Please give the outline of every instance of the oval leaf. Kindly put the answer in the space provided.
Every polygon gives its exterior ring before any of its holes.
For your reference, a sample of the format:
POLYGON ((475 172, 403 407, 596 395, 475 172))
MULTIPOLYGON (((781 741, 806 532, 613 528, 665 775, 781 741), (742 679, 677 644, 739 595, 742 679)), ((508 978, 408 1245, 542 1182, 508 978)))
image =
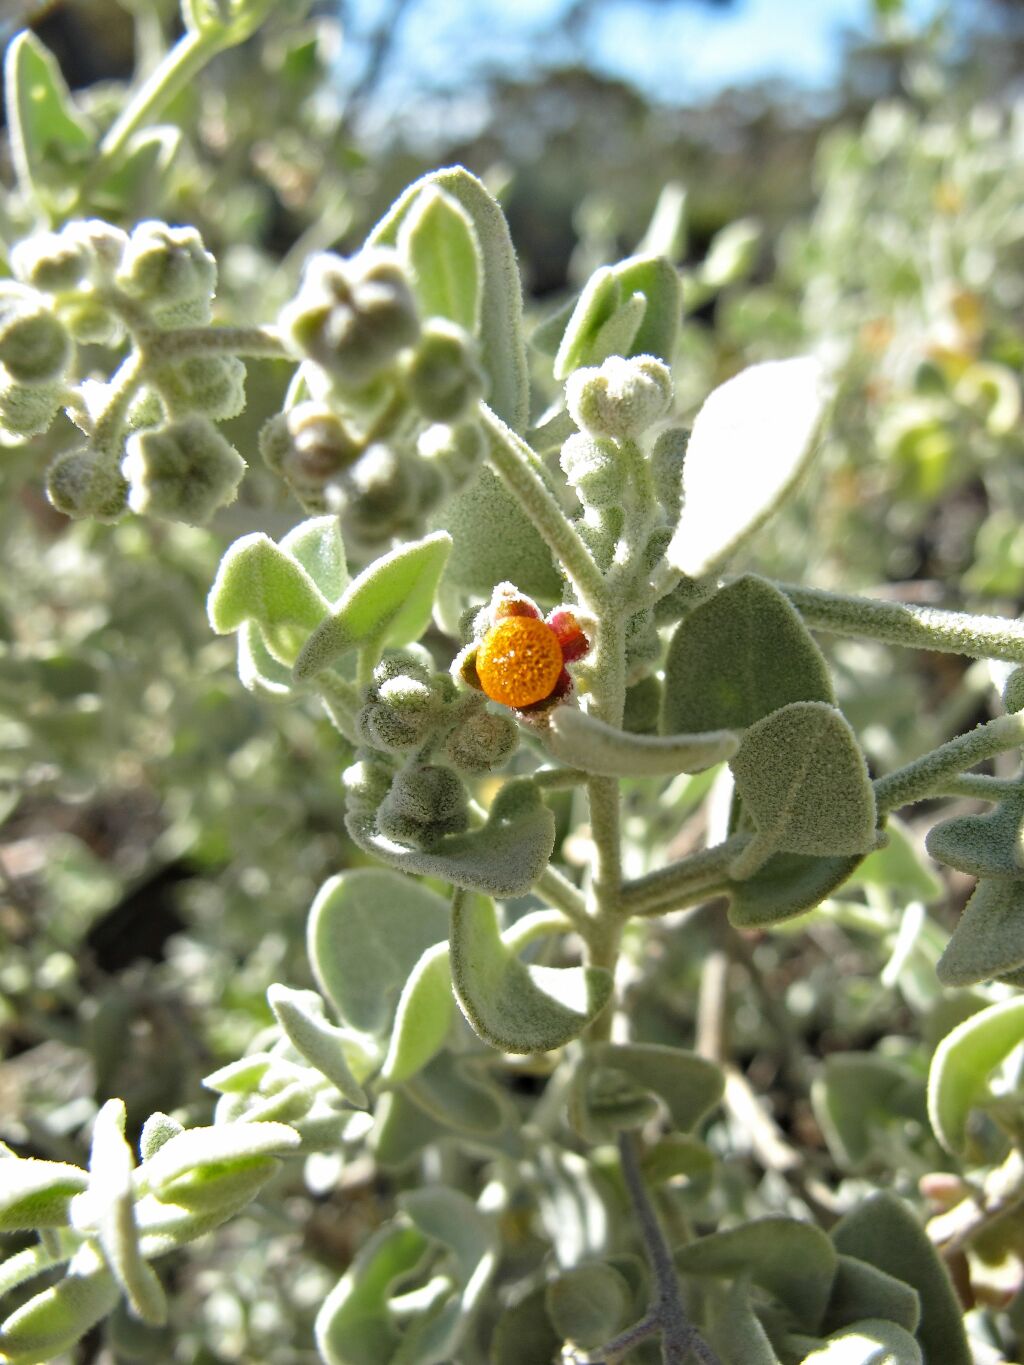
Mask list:
POLYGON ((920 1321, 921 1309, 919 1296, 914 1288, 875 1266, 851 1256, 840 1254, 835 1277, 822 1329, 830 1333, 864 1319, 881 1319, 896 1324, 912 1334, 916 1331, 920 1321))
POLYGON ((825 660, 795 608, 779 590, 763 579, 748 574, 727 585, 697 607, 677 627, 667 654, 660 730, 664 733, 744 729, 784 705, 798 701, 836 701, 825 660))
POLYGON ((316 982, 345 1022, 366 1033, 384 1034, 389 1028, 401 993, 417 963, 429 948, 448 938, 448 904, 443 898, 411 879, 386 869, 363 868, 341 873, 324 884, 313 903, 307 925, 307 950, 316 982))
POLYGON ((20 187, 26 196, 35 196, 45 201, 53 194, 67 191, 75 183, 71 168, 87 166, 94 154, 95 132, 76 108, 55 58, 33 33, 23 30, 8 45, 4 67, 6 110, 12 156, 20 187))
POLYGON ((968 902, 950 940, 936 966, 936 973, 943 984, 951 987, 968 986, 1003 977, 1024 966, 1024 881, 985 877, 980 881, 968 902))
POLYGON ((673 1128, 680 1133, 689 1133, 720 1102, 724 1088, 724 1075, 716 1065, 692 1052, 661 1044, 625 1044, 597 1043, 588 1052, 595 1064, 613 1067, 630 1077, 634 1083, 652 1092, 662 1100, 668 1109, 673 1128))
POLYGON ((416 1074, 434 1057, 444 1044, 455 1012, 447 943, 439 943, 425 951, 406 982, 399 1000, 387 1054, 381 1072, 382 1078, 389 1082, 401 1082, 416 1074))
POLYGON ((910 1333, 894 1323, 876 1319, 861 1321, 830 1337, 825 1344, 805 1357, 802 1365, 924 1365, 921 1348, 910 1333))
POLYGON ((335 1027, 324 1018, 322 1001, 314 992, 294 990, 275 983, 267 990, 267 999, 285 1035, 299 1054, 331 1082, 348 1102, 357 1108, 368 1108, 367 1096, 350 1069, 345 1050, 346 1036, 344 1031, 335 1027))
POLYGON ((741 881, 727 883, 723 889, 730 898, 729 919, 736 928, 764 928, 813 909, 848 879, 863 861, 862 855, 849 858, 826 858, 780 853, 771 857, 751 876, 741 881))
POLYGON ((796 483, 810 457, 827 400, 819 364, 808 357, 753 365, 722 385, 709 396, 695 419, 684 466, 684 506, 665 556, 669 563, 688 577, 701 577, 718 569, 767 518, 796 483))
POLYGON ((597 1347, 614 1336, 625 1323, 632 1307, 633 1293, 628 1283, 618 1270, 603 1262, 596 1262, 568 1269, 547 1284, 545 1298, 549 1318, 561 1337, 585 1349, 597 1347))
POLYGON ((208 597, 208 616, 213 630, 219 634, 233 633, 250 620, 258 625, 267 647, 275 659, 290 666, 309 634, 323 619, 330 606, 305 569, 284 549, 263 533, 254 533, 237 540, 224 555, 208 597))
POLYGON ((480 249, 470 217, 454 198, 434 185, 423 189, 399 230, 398 245, 409 266, 417 298, 424 317, 441 316, 456 323, 473 335, 477 332, 480 320, 482 265, 480 249))
POLYGON ((700 771, 732 757, 739 748, 739 737, 729 731, 717 730, 702 734, 678 734, 664 737, 644 736, 623 732, 571 706, 561 706, 552 713, 546 737, 547 747, 559 760, 588 772, 611 776, 630 777, 663 776, 700 771))
POLYGON ((462 895, 453 903, 450 946, 453 981, 458 1002, 480 1038, 501 1050, 514 1053, 547 1051, 562 1046, 579 1035, 604 1007, 611 996, 612 980, 608 972, 594 967, 558 969, 525 965, 502 941, 493 902, 481 895, 462 895))
POLYGON ((104 1269, 88 1274, 69 1273, 55 1285, 36 1295, 7 1318, 0 1327, 0 1357, 9 1365, 38 1365, 68 1350, 95 1324, 110 1312, 119 1299, 119 1288, 114 1276, 104 1269))
POLYGON ((451 547, 451 538, 446 532, 435 532, 419 541, 405 545, 373 562, 349 585, 331 613, 307 639, 294 664, 294 676, 300 680, 314 676, 351 649, 372 645, 377 648, 406 645, 418 639, 430 622, 434 596, 451 547))
POLYGON ((771 853, 782 852, 821 856, 866 853, 875 845, 876 818, 874 794, 864 755, 848 722, 837 709, 823 702, 794 702, 751 726, 731 764, 737 791, 758 829, 755 837, 730 865, 729 874, 736 879, 756 870, 771 853))
POLYGON ((972 1015, 945 1037, 937 1048, 930 1067, 928 1085, 928 1110, 934 1132, 946 1150, 961 1157, 969 1154, 968 1123, 971 1109, 987 1096, 991 1074, 1024 1040, 1024 997, 1016 997, 998 1003, 972 1015))
POLYGON ((85 1172, 69 1164, 29 1158, 6 1159, 0 1171, 0 1233, 66 1225, 68 1221, 68 1205, 73 1196, 85 1190, 89 1182, 85 1172))

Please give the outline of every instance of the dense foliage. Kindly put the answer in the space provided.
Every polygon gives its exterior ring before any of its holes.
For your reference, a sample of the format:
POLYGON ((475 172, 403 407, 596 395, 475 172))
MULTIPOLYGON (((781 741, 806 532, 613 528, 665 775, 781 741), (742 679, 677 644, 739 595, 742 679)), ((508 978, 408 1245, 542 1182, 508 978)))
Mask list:
POLYGON ((1020 113, 1004 99, 971 103, 932 45, 908 51, 907 89, 818 137, 813 203, 720 224, 701 255, 686 252, 695 209, 677 182, 647 185, 644 226, 625 193, 579 215, 578 287, 558 304, 524 297, 514 239, 517 190, 454 165, 416 178, 379 214, 399 163, 363 157, 328 98, 335 26, 268 0, 183 0, 180 37, 165 44, 159 7, 133 6, 145 73, 70 93, 55 58, 32 31, 14 36, 4 54, 8 185, 0 211, 0 736, 0 1362, 258 1361, 273 1365, 550 1365, 554 1360, 789 1365, 990 1365, 1022 1359, 1024 1263, 1024 853, 1021 401, 1024 192, 1020 113))

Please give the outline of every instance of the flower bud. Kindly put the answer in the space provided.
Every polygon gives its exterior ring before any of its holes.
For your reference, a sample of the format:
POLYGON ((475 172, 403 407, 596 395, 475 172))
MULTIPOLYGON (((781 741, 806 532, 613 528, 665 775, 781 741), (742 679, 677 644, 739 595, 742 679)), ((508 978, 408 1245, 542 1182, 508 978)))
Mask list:
POLYGON ((89 276, 92 281, 98 283, 110 282, 119 269, 129 244, 129 236, 122 230, 99 219, 76 220, 65 225, 60 235, 84 250, 89 261, 89 276))
POLYGON ((341 419, 324 403, 304 402, 268 420, 260 434, 260 446, 266 463, 299 492, 319 490, 331 479, 353 464, 362 453, 362 448, 341 419))
POLYGON ((63 389, 60 383, 27 386, 19 384, 0 384, 0 432, 14 438, 25 439, 43 433, 49 428, 61 406, 63 389))
POLYGON ((444 835, 464 831, 469 822, 466 790, 460 778, 451 769, 437 765, 414 765, 402 769, 396 774, 388 794, 377 811, 377 823, 380 833, 393 841, 417 847, 428 848, 437 843, 444 835))
POLYGON ((440 709, 437 698, 429 683, 407 675, 399 675, 384 682, 382 686, 369 688, 366 703, 356 717, 357 732, 364 743, 375 750, 387 752, 404 752, 422 745, 434 731, 440 718, 440 709))
POLYGON ((427 325, 410 363, 406 378, 407 390, 414 404, 427 419, 434 422, 455 422, 470 410, 486 392, 486 377, 477 360, 473 339, 461 327, 441 319, 433 319, 427 325))
POLYGON ((125 330, 123 323, 112 310, 97 300, 86 296, 77 298, 60 306, 60 315, 75 342, 82 344, 93 344, 109 347, 118 346, 124 338, 125 330))
POLYGON ((89 267, 89 253, 85 242, 66 232, 49 232, 36 235, 18 243, 11 251, 10 262, 12 271, 17 278, 27 284, 49 293, 62 293, 72 290, 81 282, 89 267))
POLYGON ((349 261, 328 252, 311 258, 296 299, 282 312, 281 327, 297 353, 315 361, 341 385, 357 389, 365 387, 392 364, 399 351, 415 343, 419 331, 414 297, 397 254, 384 248, 367 249, 349 261))
POLYGON ((159 308, 196 302, 208 303, 216 284, 216 264, 212 255, 205 250, 199 233, 192 227, 172 228, 160 221, 146 221, 138 225, 133 231, 116 276, 118 286, 137 300, 159 308))
POLYGON ((75 519, 88 517, 103 521, 115 521, 125 512, 128 485, 118 470, 108 459, 89 447, 81 447, 59 455, 47 469, 46 491, 48 499, 57 510, 75 519))
POLYGON ((71 359, 71 338, 42 295, 35 291, 10 285, 0 295, 0 361, 9 375, 16 383, 25 385, 50 384, 62 377, 71 359))
POLYGON ((445 748, 445 756, 455 768, 470 774, 482 774, 504 763, 516 748, 519 738, 518 727, 509 715, 496 713, 481 707, 474 707, 448 737, 445 748))
POLYGON ((621 458, 615 443, 605 440, 598 440, 582 433, 577 433, 566 440, 561 449, 560 464, 568 482, 574 489, 582 502, 592 507, 604 507, 615 503, 622 495, 625 481, 621 458))
POLYGON ((573 419, 581 429, 596 437, 608 437, 618 440, 634 440, 669 411, 673 395, 671 372, 663 362, 651 356, 641 356, 628 359, 612 356, 597 368, 581 368, 571 375, 566 386, 566 402, 573 419))
POLYGON ((396 533, 407 525, 419 502, 417 484, 408 462, 393 449, 381 443, 370 447, 354 466, 338 480, 327 485, 325 491, 329 507, 345 513, 347 523, 357 537, 368 541, 376 540, 396 533))
POLYGON ((683 428, 669 428, 659 434, 651 453, 651 472, 657 497, 673 521, 677 520, 682 507, 684 462, 690 433, 683 428))
POLYGON ((342 772, 342 782, 346 795, 348 809, 354 813, 374 814, 389 792, 394 774, 394 767, 376 753, 361 758, 342 772))
POLYGON ((196 415, 190 415, 165 425, 133 434, 128 440, 121 471, 130 484, 129 504, 133 511, 202 525, 221 507, 233 501, 246 467, 244 460, 207 419, 196 415))
POLYGON ((477 422, 467 421, 454 425, 434 424, 424 429, 417 441, 417 454, 432 467, 438 469, 449 489, 455 491, 467 482, 482 462, 486 448, 486 440, 481 426, 477 422))
POLYGON ((239 357, 218 355, 206 356, 194 355, 177 364, 161 366, 153 371, 151 377, 155 387, 174 412, 194 411, 216 421, 226 421, 244 411, 246 366, 239 357))

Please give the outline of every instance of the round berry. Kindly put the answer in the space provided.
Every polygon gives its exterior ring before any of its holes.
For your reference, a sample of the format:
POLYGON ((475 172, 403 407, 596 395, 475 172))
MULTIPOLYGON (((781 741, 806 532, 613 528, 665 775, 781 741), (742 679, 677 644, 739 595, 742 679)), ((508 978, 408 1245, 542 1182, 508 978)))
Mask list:
POLYGON ((520 709, 544 700, 551 695, 559 679, 563 666, 562 648, 555 632, 543 620, 526 616, 511 616, 502 620, 487 632, 476 654, 476 671, 484 693, 494 701, 520 709))

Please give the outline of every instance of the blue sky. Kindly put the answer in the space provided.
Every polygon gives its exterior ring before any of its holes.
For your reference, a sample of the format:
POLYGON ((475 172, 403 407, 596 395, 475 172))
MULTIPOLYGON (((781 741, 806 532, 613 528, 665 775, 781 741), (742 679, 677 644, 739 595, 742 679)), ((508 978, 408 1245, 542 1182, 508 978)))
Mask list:
MULTIPOLYGON (((870 29, 871 0, 738 0, 724 12, 698 4, 645 6, 633 0, 606 0, 589 31, 584 54, 590 63, 607 74, 631 80, 645 90, 673 100, 701 98, 730 83, 742 83, 768 77, 783 77, 810 88, 826 88, 838 71, 842 29, 870 29)), ((538 43, 537 35, 564 7, 563 0, 414 0, 402 23, 387 93, 400 99, 402 88, 459 87, 458 54, 464 54, 476 70, 482 65, 512 73, 580 54, 538 43)), ((904 0, 905 13, 912 23, 927 17, 937 9, 939 0, 904 0)), ((358 0, 356 15, 371 20, 380 10, 379 0, 358 0)))

